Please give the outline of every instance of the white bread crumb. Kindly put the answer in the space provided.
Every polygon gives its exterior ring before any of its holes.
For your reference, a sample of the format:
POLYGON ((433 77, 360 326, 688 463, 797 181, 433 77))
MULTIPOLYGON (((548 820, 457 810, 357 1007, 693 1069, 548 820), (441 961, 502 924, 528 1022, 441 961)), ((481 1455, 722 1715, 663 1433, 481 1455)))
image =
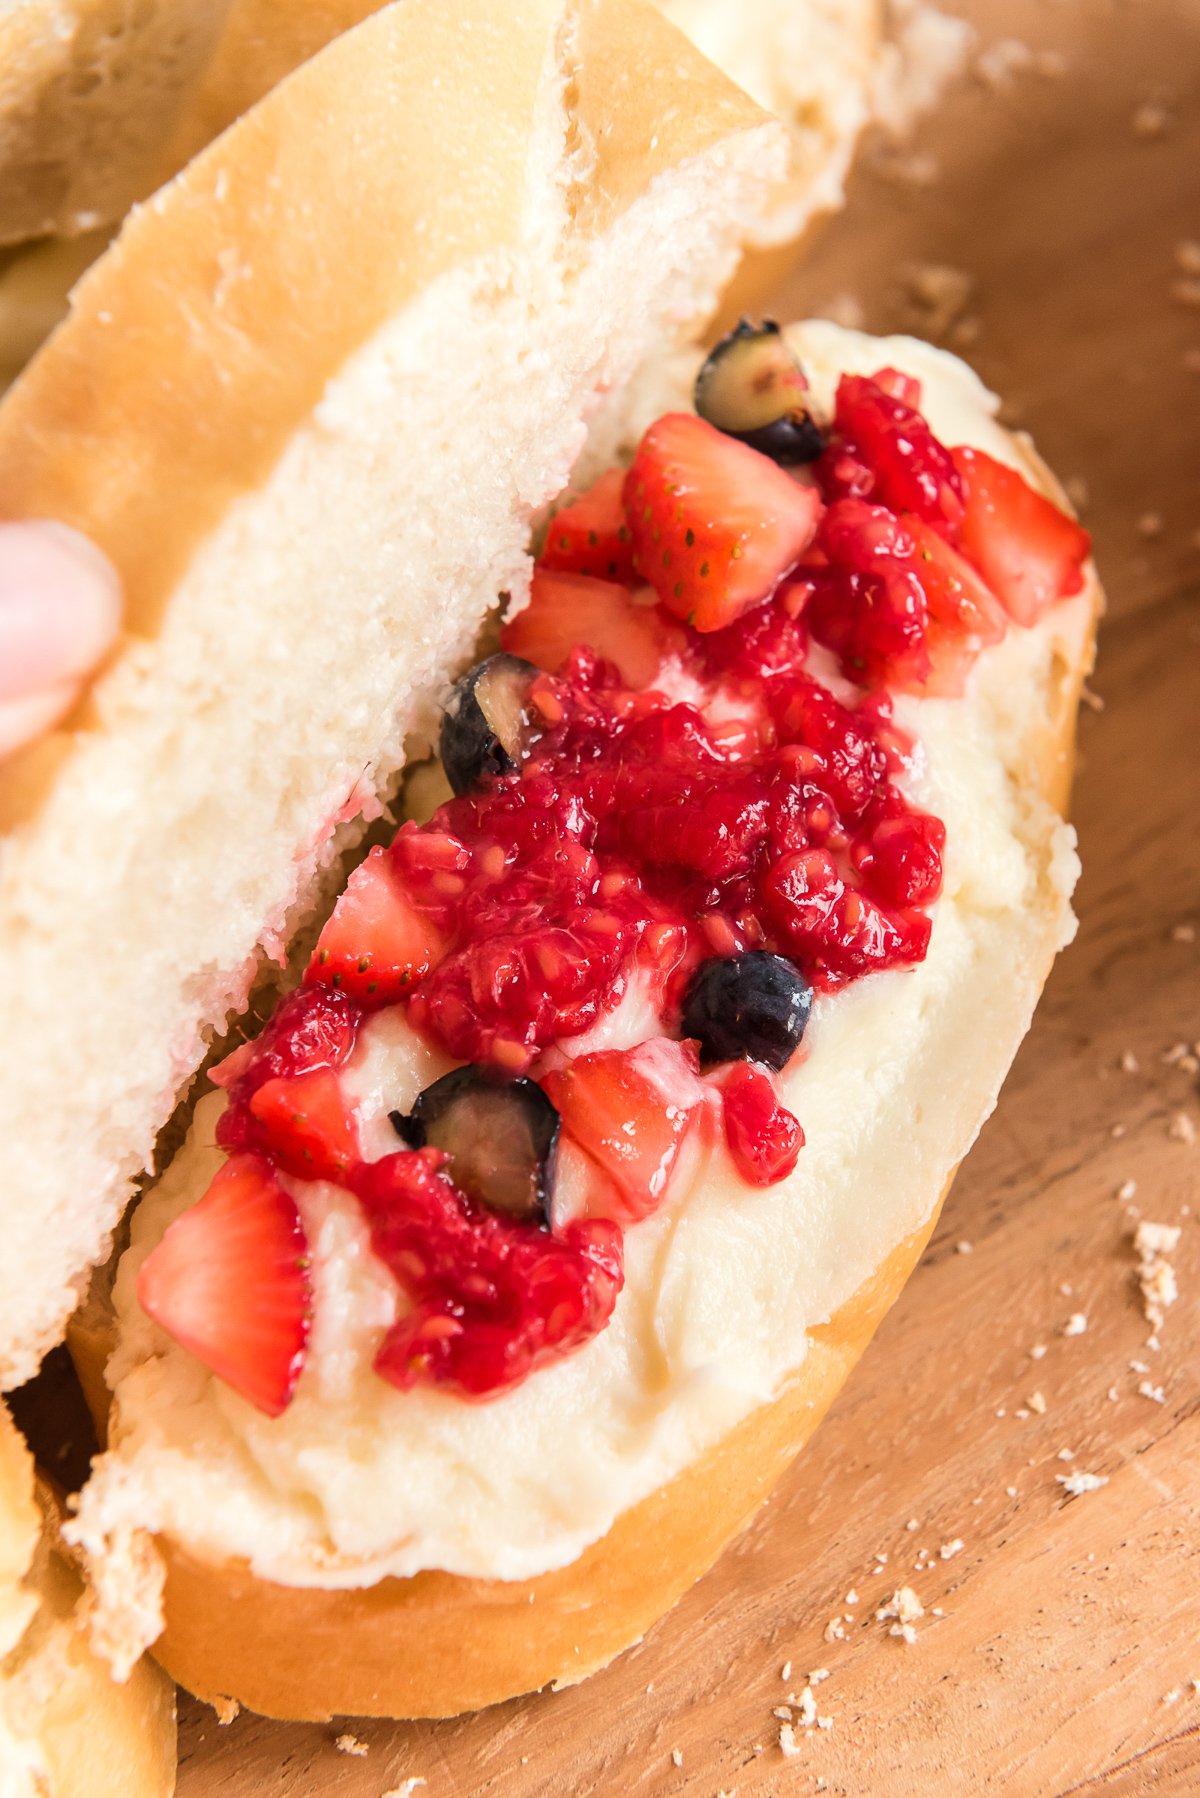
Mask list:
POLYGON ((1177 1301, 1178 1291, 1174 1268, 1166 1258, 1179 1245, 1181 1227, 1143 1220, 1138 1223, 1133 1239, 1133 1248, 1138 1260, 1138 1279, 1144 1315, 1156 1334, 1165 1321, 1165 1311, 1177 1301))
POLYGON ((1079 1470, 1075 1470, 1067 1474, 1055 1474, 1055 1480, 1063 1486, 1066 1496, 1074 1498, 1101 1488, 1109 1483, 1108 1477, 1085 1472, 1079 1470))
POLYGON ((1039 1415, 1044 1415, 1047 1410, 1047 1403, 1041 1391, 1037 1390, 1030 1395, 1027 1401, 1029 1410, 1039 1415))
POLYGON ((835 1616, 828 1623, 823 1633, 823 1640, 828 1643, 845 1640, 845 1630, 841 1616, 835 1616))
POLYGON ((1157 1404, 1165 1404, 1165 1393, 1163 1385, 1155 1386, 1147 1379, 1142 1379, 1137 1388, 1138 1394, 1157 1404))
POLYGON ((798 1757, 802 1751, 793 1727, 790 1723, 783 1723, 780 1727, 778 1739, 780 1749, 785 1759, 792 1759, 798 1757))
POLYGON ((1178 1111, 1172 1114, 1167 1127, 1167 1134, 1170 1139, 1190 1146, 1195 1144, 1197 1136, 1196 1126, 1191 1117, 1184 1111, 1178 1111))
POLYGON ((403 1780, 401 1784, 381 1794, 381 1798, 412 1798, 417 1788, 428 1785, 424 1777, 410 1776, 403 1780))
POLYGON ((1086 1314, 1079 1312, 1074 1312, 1062 1327, 1061 1334, 1068 1337, 1073 1337, 1085 1333, 1088 1327, 1088 1320, 1086 1314))
POLYGON ((950 1560, 964 1549, 965 1544, 961 1538, 955 1538, 942 1544, 939 1549, 939 1555, 942 1561, 950 1560))
POLYGON ((1040 1360, 1046 1356, 1047 1350, 1047 1345, 1039 1343, 1032 1346, 1029 1352, 1030 1358, 1034 1360, 1040 1360))
POLYGON ((848 1605, 857 1605, 859 1602, 859 1596, 856 1589, 852 1588, 845 1594, 844 1603, 848 1605))
POLYGON ((1136 1055, 1133 1051, 1126 1049, 1122 1054, 1120 1060, 1120 1067, 1123 1072, 1134 1074, 1140 1070, 1140 1064, 1136 1055))
POLYGON ((831 1676, 828 1668, 820 1667, 810 1672, 808 1679, 810 1686, 818 1684, 826 1680, 831 1676))
POLYGON ((1127 1203, 1135 1197, 1137 1190, 1137 1182, 1132 1179, 1126 1179, 1118 1189, 1115 1195, 1119 1202, 1127 1203))
POLYGON ((780 1678, 785 1683, 790 1680, 792 1669, 792 1663, 789 1659, 783 1665, 780 1672, 780 1678))
POLYGON ((671 1757, 673 1764, 676 1768, 681 1768, 683 1764, 683 1754, 680 1749, 676 1748, 671 1751, 671 1757))
POLYGON ((337 1736, 334 1745, 338 1752, 355 1757, 366 1757, 369 1752, 369 1744, 352 1734, 347 1733, 337 1736))
POLYGON ((893 1617, 902 1625, 910 1625, 924 1616, 924 1607, 912 1587, 906 1585, 896 1590, 889 1601, 878 1608, 875 1614, 877 1620, 885 1620, 893 1617))

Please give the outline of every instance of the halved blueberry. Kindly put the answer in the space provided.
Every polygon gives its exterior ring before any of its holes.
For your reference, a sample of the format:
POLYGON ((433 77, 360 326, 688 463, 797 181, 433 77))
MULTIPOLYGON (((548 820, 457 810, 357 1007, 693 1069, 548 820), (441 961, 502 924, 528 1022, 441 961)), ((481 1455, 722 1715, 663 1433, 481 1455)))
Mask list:
POLYGON ((449 1154, 448 1174, 462 1192, 495 1210, 548 1227, 560 1126, 560 1114, 541 1088, 529 1079, 506 1080, 485 1066, 467 1065, 442 1076, 419 1095, 409 1116, 393 1111, 389 1119, 409 1148, 433 1146, 449 1154))
POLYGON ((475 665, 457 682, 446 708, 440 732, 440 756, 447 779, 455 794, 460 796, 477 787, 486 776, 513 772, 527 737, 525 710, 530 684, 539 671, 531 662, 500 652, 475 665))
POLYGON ((729 957, 712 958, 702 963, 688 986, 683 1008, 682 1036, 698 1039, 704 1063, 751 1059, 778 1071, 784 1067, 802 1039, 810 1014, 814 991, 789 959, 765 951, 749 951, 729 957))
POLYGON ((699 371, 693 392, 696 413, 722 432, 738 439, 785 466, 816 460, 824 448, 824 437, 806 405, 807 383, 777 323, 765 319, 759 326, 744 318, 716 344, 699 371))

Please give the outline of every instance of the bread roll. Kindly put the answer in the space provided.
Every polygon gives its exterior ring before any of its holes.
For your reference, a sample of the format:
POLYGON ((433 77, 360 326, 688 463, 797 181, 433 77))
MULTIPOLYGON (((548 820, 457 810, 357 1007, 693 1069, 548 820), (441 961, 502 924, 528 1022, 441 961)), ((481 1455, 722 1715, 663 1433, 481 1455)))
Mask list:
MULTIPOLYGON (((171 1220, 202 1194, 221 1159, 212 1135, 219 1094, 202 1101, 189 1142, 136 1212, 115 1292, 120 1334, 108 1377, 115 1394, 110 1451, 84 1495, 78 1533, 100 1569, 109 1648, 127 1657, 160 1595, 164 1630, 155 1652, 189 1689, 284 1717, 453 1714, 548 1683, 579 1679, 635 1640, 712 1563, 812 1431, 920 1254, 953 1171, 990 1110, 1056 951, 1072 934, 1073 837, 1063 822, 1080 682, 1089 663, 1099 588, 1090 574, 1085 590, 982 654, 964 698, 897 699, 897 721, 923 744, 912 795, 947 823, 946 880, 926 961, 816 1001, 810 1055, 779 1076, 784 1101, 803 1121, 808 1140, 794 1174, 751 1199, 719 1171, 625 1233, 625 1286, 609 1325, 577 1352, 481 1407, 437 1388, 398 1392, 374 1373, 380 1298, 350 1195, 317 1183, 310 1213, 317 1319, 330 1319, 283 1417, 265 1419, 147 1320, 136 1300, 137 1269, 171 1220), (160 1549, 162 1590, 128 1578, 148 1532, 160 1549)), ((894 366, 922 381, 925 413, 941 439, 986 450, 1058 496, 1032 449, 994 422, 994 402, 958 361, 909 339, 876 340, 812 323, 791 335, 820 405, 829 407, 838 374, 894 366)), ((650 416, 688 391, 686 376, 668 369, 640 392, 618 435, 634 439, 650 416)), ((382 1059, 382 1080, 393 1094, 401 1059, 382 1059)), ((373 1092, 369 1067, 354 1090, 373 1092)))
POLYGON ((34 1478, 33 1464, 6 1410, 0 1405, 0 1787, 8 1798, 170 1798, 175 1786, 176 1739, 174 1693, 170 1681, 149 1661, 140 1662, 125 1685, 117 1685, 104 1663, 89 1649, 79 1610, 83 1582, 58 1537, 58 1506, 48 1486, 34 1478))

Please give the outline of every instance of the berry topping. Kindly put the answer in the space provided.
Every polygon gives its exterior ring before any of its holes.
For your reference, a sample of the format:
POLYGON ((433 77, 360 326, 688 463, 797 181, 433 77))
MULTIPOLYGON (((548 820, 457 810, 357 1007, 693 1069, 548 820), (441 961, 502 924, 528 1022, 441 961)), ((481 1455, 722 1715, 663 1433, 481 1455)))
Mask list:
POLYGON ((1088 537, 1017 474, 978 451, 946 451, 919 413, 920 384, 893 370, 841 379, 834 430, 807 483, 779 467, 805 445, 804 383, 775 327, 741 325, 708 359, 697 389, 706 418, 669 414, 646 431, 627 477, 613 469, 551 522, 527 606, 503 627, 502 648, 460 681, 444 721, 442 751, 454 796, 365 857, 321 934, 301 991, 283 1002, 258 1042, 235 1050, 215 1073, 230 1100, 217 1131, 232 1158, 199 1206, 172 1227, 142 1269, 145 1307, 219 1373, 269 1411, 287 1404, 304 1346, 308 1303, 299 1217, 274 1173, 337 1181, 359 1199, 374 1247, 411 1301, 377 1356, 378 1371, 400 1388, 436 1382, 480 1398, 505 1389, 605 1327, 622 1281, 622 1230, 685 1195, 712 1153, 752 1186, 788 1176, 805 1139, 774 1081, 804 1037, 814 993, 924 959, 941 882, 945 827, 909 804, 900 787, 915 744, 894 721, 890 694, 956 695, 984 649, 1080 586, 1088 537), (342 1074, 364 1012, 402 1005, 408 1027, 459 1065, 392 1120, 407 1148, 364 1164, 342 1074), (861 696, 846 704, 815 676, 813 642, 833 651, 861 696))
POLYGON ((633 584, 632 540, 625 517, 622 495, 624 471, 616 468, 606 471, 585 493, 565 500, 549 522, 538 564, 545 570, 572 573, 633 584))
POLYGON ((802 571, 808 586, 803 615, 813 636, 837 652, 844 673, 863 686, 887 685, 902 691, 944 696, 961 694, 969 670, 983 647, 1001 640, 1005 629, 1004 611, 974 569, 933 527, 911 513, 899 518, 882 506, 850 498, 835 501, 825 512, 817 545, 824 560, 802 571))
POLYGON ((874 378, 845 374, 837 388, 834 427, 843 452, 872 472, 870 498, 893 511, 915 514, 955 541, 963 515, 962 479, 948 450, 939 442, 919 411, 901 395, 913 393, 914 382, 898 388, 894 371, 884 370, 874 378))
POLYGON ((667 609, 702 632, 717 630, 768 597, 812 541, 821 506, 816 490, 799 485, 770 460, 690 414, 673 413, 660 418, 643 436, 626 480, 624 494, 638 573, 650 583, 667 609))
POLYGON ((959 448, 952 453, 965 492, 966 508, 962 528, 962 548, 1015 621, 1030 627, 1054 601, 1080 592, 1083 584, 1083 566, 1090 552, 1090 538, 1080 525, 1029 484, 1018 471, 978 450, 959 448))
POLYGON ((630 1221, 647 1215, 663 1201, 686 1136, 699 1118, 707 1095, 684 1045, 657 1038, 629 1051, 602 1051, 578 1057, 544 1077, 543 1086, 562 1117, 564 1130, 599 1166, 618 1192, 622 1216, 630 1221))
POLYGON ((711 958, 700 965, 687 990, 681 1020, 682 1035, 699 1041, 702 1061, 710 1063, 745 1059, 760 1062, 777 1071, 784 1067, 800 1043, 810 1015, 813 994, 811 986, 788 959, 763 951, 749 951, 732 956, 711 958))
MULTIPOLYGON (((369 1009, 393 1003, 439 959, 443 944, 427 913, 417 908, 398 879, 392 852, 376 846, 352 874, 330 918, 322 930, 305 975, 306 982, 339 990, 369 1009)), ((449 844, 440 859, 451 871, 469 859, 461 846, 449 844)))
POLYGON ((529 1079, 505 1081, 489 1068, 465 1066, 444 1075, 420 1094, 409 1117, 391 1113, 394 1128, 410 1148, 434 1147, 447 1155, 446 1172, 461 1192, 492 1209, 527 1221, 548 1224, 560 1127, 559 1115, 542 1089, 529 1079))
POLYGON ((291 1400, 302 1367, 309 1330, 312 1294, 307 1269, 307 1246, 295 1203, 276 1182, 269 1162, 254 1154, 239 1154, 223 1165, 200 1202, 174 1220, 142 1265, 137 1282, 138 1299, 145 1313, 224 1381, 269 1417, 279 1416, 291 1400))
POLYGON ((634 690, 651 686, 668 656, 683 653, 683 632, 668 620, 656 604, 640 604, 625 587, 579 575, 546 572, 539 568, 534 571, 529 604, 506 623, 501 633, 501 647, 551 673, 563 672, 574 652, 585 647, 615 667, 624 686, 634 690))
POLYGON ((409 1296, 413 1308, 391 1328, 375 1360, 378 1373, 402 1390, 425 1384, 450 1385, 468 1397, 490 1397, 518 1383, 536 1367, 578 1347, 605 1327, 623 1280, 621 1235, 616 1226, 601 1218, 569 1223, 558 1236, 474 1204, 442 1171, 445 1157, 434 1149, 393 1154, 360 1170, 354 1187, 370 1226, 372 1247, 409 1296))
POLYGON ((786 1177, 794 1168, 805 1137, 794 1115, 779 1103, 769 1074, 749 1062, 730 1070, 723 1083, 723 1118, 726 1141, 734 1164, 743 1179, 752 1185, 768 1186, 786 1177))
POLYGON ((767 320, 757 327, 745 318, 716 344, 698 372, 693 401, 698 415, 722 432, 745 443, 783 466, 812 461, 822 453, 825 440, 806 406, 807 382, 777 323, 767 320))
POLYGON ((447 704, 440 733, 440 755, 447 780, 456 794, 463 794, 479 786, 486 778, 514 771, 529 734, 527 715, 531 684, 537 672, 531 663, 511 654, 503 653, 491 656, 474 667, 458 681, 447 704))

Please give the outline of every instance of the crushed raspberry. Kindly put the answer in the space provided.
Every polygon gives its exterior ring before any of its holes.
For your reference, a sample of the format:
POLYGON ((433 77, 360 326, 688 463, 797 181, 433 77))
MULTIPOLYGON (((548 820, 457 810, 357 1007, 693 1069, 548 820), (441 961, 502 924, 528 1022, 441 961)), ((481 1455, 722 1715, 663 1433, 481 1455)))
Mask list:
POLYGON ((353 1186, 370 1226, 372 1247, 412 1301, 412 1309, 391 1328, 377 1355, 376 1370, 401 1390, 428 1384, 448 1385, 469 1397, 489 1398, 518 1383, 536 1367, 579 1346, 607 1324, 624 1278, 620 1229, 603 1219, 588 1219, 569 1224, 556 1236, 474 1204, 439 1171, 445 1159, 438 1150, 401 1151, 360 1169, 353 1186))
POLYGON ((805 1135, 795 1117, 778 1100, 769 1073, 751 1063, 739 1063, 729 1072, 723 1087, 723 1117, 726 1140, 733 1163, 744 1180, 756 1186, 770 1186, 793 1172, 805 1135))
POLYGON ((873 378, 846 374, 841 377, 836 394, 833 459, 845 454, 872 472, 871 498, 896 513, 914 513, 955 542, 961 529, 964 508, 962 479, 949 451, 939 442, 916 407, 920 394, 919 384, 901 377, 899 391, 895 371, 885 370, 873 378))

